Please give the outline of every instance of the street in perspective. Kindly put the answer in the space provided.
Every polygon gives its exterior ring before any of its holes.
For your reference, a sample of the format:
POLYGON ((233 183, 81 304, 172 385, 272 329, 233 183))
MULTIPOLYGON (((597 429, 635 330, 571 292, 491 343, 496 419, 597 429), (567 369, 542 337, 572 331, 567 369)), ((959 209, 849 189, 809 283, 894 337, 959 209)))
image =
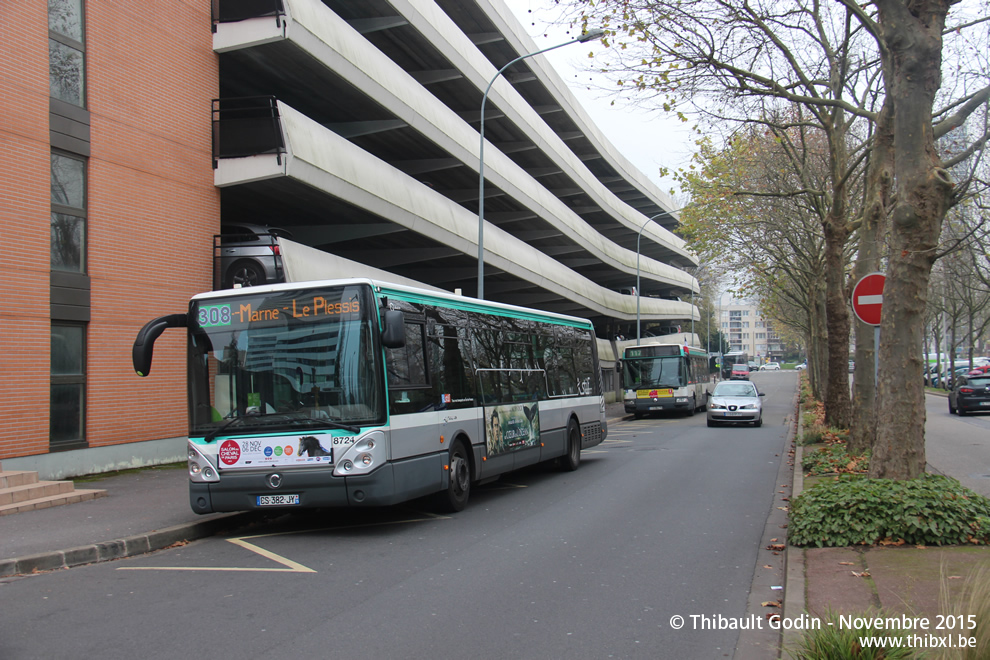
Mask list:
POLYGON ((173 658, 694 660, 990 660, 990 110, 990 0, 793 3, 691 0, 253 0, 123 3, 106 0, 27 2, 1 28, 3 220, 14 246, 0 268, 0 660, 173 658))
MULTIPOLYGON (((222 535, 124 559, 3 579, 0 594, 5 615, 0 623, 0 655, 7 660, 77 656, 167 658, 192 648, 217 649, 220 657, 349 657, 404 658, 472 656, 486 658, 732 658, 740 639, 739 630, 719 629, 711 617, 765 618, 764 602, 782 597, 783 556, 763 547, 785 535, 779 520, 768 530, 788 474, 787 449, 794 420, 795 372, 754 373, 753 381, 765 394, 764 425, 707 428, 704 414, 651 416, 636 420, 617 411, 606 442, 582 454, 580 467, 572 473, 541 465, 511 473, 475 491, 465 511, 441 516, 420 500, 393 507, 315 510, 268 517, 222 535)), ((765 628, 762 636, 745 640, 747 651, 735 657, 776 657, 776 632, 765 628)), ((42 525, 52 509, 5 518, 23 525, 42 525)), ((80 519, 111 498, 69 506, 80 519)))

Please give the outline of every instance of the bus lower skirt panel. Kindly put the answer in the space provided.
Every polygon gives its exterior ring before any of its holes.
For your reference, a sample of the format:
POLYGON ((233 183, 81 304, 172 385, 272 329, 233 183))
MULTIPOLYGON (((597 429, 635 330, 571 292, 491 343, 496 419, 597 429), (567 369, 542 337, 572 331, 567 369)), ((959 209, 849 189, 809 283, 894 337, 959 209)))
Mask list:
POLYGON ((332 470, 325 468, 224 473, 219 483, 208 484, 190 482, 190 504, 193 511, 200 514, 254 510, 284 510, 298 508, 324 508, 355 506, 388 506, 440 491, 443 483, 443 466, 446 453, 414 458, 387 464, 367 476, 333 477, 332 470), (299 503, 277 506, 260 506, 258 497, 272 495, 299 495, 299 503), (270 487, 270 476, 277 473, 281 478, 278 489, 270 487))

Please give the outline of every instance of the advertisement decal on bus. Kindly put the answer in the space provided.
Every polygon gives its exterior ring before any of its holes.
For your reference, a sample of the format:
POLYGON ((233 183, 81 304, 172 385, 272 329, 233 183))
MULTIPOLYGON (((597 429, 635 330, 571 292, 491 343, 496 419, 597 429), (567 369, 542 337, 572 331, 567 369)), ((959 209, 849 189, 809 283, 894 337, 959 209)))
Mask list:
MULTIPOLYGON (((327 435, 288 435, 278 436, 226 439, 219 444, 217 455, 220 469, 266 466, 298 466, 310 464, 333 464, 333 448, 332 443, 336 440, 327 435)), ((354 440, 351 438, 340 438, 340 440, 354 440)))
POLYGON ((534 402, 529 404, 513 404, 499 405, 485 408, 485 420, 487 432, 487 445, 488 455, 494 456, 518 449, 538 446, 539 440, 539 423, 538 404, 534 402))

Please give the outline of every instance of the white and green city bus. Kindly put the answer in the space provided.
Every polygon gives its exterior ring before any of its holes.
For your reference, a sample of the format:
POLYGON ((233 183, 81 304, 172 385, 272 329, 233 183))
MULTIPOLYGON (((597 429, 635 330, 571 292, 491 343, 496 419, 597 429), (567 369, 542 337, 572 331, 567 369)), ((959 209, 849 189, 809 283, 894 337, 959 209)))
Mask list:
POLYGON ((187 313, 170 315, 149 322, 138 334, 132 356, 137 374, 148 375, 155 339, 167 328, 185 328, 188 336, 189 470, 191 508, 198 513, 277 507, 325 507, 389 505, 432 494, 445 510, 463 510, 473 484, 534 463, 555 461, 565 470, 577 469, 583 449, 602 443, 607 433, 594 330, 589 320, 362 279, 279 284, 205 293, 193 297, 187 313))
POLYGON ((624 410, 638 418, 653 412, 680 411, 693 415, 696 410, 704 410, 707 406, 708 389, 711 383, 708 353, 702 349, 679 344, 656 343, 625 347, 622 359, 623 393, 624 410))

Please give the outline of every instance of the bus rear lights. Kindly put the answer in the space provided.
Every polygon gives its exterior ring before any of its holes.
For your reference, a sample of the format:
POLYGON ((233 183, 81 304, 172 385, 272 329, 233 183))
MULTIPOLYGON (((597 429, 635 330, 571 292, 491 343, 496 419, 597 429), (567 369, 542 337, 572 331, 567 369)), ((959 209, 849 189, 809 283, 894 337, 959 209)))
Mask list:
POLYGON ((338 469, 344 472, 350 472, 354 469, 354 464, 349 460, 342 462, 338 469))
POLYGON ((202 474, 206 479, 211 481, 217 478, 217 474, 212 466, 208 466, 202 470, 202 474))
POLYGON ((365 467, 369 467, 373 462, 373 458, 371 454, 365 453, 358 456, 358 463, 365 467))

